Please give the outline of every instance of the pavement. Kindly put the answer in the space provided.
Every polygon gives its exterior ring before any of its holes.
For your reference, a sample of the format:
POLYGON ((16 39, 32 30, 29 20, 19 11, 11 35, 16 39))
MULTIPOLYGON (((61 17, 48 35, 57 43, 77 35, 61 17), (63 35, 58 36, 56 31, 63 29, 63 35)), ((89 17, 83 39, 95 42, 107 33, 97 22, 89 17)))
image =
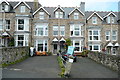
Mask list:
POLYGON ((3 68, 2 75, 3 78, 59 78, 58 74, 59 74, 60 71, 57 60, 57 56, 33 56, 35 57, 31 57, 20 63, 18 63, 14 65, 9 66, 5 68, 3 68))
POLYGON ((82 58, 78 58, 76 63, 73 63, 71 71, 71 78, 118 78, 118 73, 112 70, 111 70, 108 68, 102 65, 97 63, 94 61, 90 59, 85 57, 80 57, 82 58))

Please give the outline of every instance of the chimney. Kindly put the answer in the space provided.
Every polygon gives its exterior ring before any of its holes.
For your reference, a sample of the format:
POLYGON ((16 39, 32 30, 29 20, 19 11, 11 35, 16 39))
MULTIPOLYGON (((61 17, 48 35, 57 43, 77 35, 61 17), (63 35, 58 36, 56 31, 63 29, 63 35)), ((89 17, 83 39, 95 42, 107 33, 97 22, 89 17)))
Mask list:
POLYGON ((37 10, 38 8, 38 4, 39 4, 38 0, 34 0, 34 10, 37 10))
POLYGON ((80 9, 84 14, 85 12, 85 2, 81 2, 80 5, 80 9))

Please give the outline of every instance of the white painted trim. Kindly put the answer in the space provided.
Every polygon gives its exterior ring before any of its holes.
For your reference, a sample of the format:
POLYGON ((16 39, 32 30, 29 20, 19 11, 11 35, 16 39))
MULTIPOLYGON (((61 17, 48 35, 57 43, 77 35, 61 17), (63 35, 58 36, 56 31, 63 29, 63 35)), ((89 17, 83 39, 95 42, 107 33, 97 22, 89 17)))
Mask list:
POLYGON ((17 5, 15 5, 13 9, 17 8, 22 2, 30 9, 31 9, 29 5, 24 1, 20 1, 17 5))
POLYGON ((6 2, 8 6, 9 4, 10 3, 6 0, 1 0, 0 5, 2 2, 6 2))
POLYGON ((88 20, 95 14, 102 20, 104 19, 96 12, 92 13, 87 19, 88 20))
POLYGON ((112 13, 116 18, 117 16, 117 15, 111 11, 112 12, 109 12, 106 16, 102 17, 105 18, 111 15, 112 13))
POLYGON ((71 11, 68 15, 70 15, 76 10, 77 10, 84 16, 86 15, 76 7, 76 8, 71 11))
POLYGON ((59 8, 64 12, 63 8, 59 5, 57 7, 53 12, 54 12, 59 8))
POLYGON ((48 11, 43 8, 45 7, 41 7, 37 9, 33 14, 34 15, 41 9, 42 9, 49 15, 50 15, 48 11))

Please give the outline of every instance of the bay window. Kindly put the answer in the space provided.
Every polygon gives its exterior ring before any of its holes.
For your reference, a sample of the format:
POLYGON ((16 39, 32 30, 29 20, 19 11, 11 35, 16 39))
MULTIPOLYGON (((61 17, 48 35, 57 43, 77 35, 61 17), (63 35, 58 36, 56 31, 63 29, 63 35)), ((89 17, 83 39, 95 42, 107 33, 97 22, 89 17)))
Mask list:
POLYGON ((24 19, 18 19, 18 30, 24 30, 24 19))
POLYGON ((35 28, 35 36, 48 36, 48 26, 41 25, 43 26, 39 26, 35 28))
POLYGON ((73 25, 71 25, 70 28, 70 36, 82 36, 82 33, 81 26, 77 24, 73 25))
POLYGON ((99 41, 100 39, 100 30, 89 30, 88 34, 89 38, 89 41, 99 41))
POLYGON ((6 20, 6 29, 9 30, 10 28, 10 20, 6 20))

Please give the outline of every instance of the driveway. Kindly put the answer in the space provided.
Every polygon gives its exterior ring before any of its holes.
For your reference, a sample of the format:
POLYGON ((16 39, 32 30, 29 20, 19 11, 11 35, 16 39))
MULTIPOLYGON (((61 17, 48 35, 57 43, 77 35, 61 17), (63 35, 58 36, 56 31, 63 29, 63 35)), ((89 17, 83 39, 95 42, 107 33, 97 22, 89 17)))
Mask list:
POLYGON ((58 74, 60 71, 57 61, 57 56, 34 56, 36 57, 31 57, 20 63, 18 63, 14 65, 9 66, 3 69, 3 72, 2 77, 5 78, 59 78, 58 74))
POLYGON ((75 63, 73 63, 71 71, 71 77, 74 78, 118 78, 118 73, 109 69, 106 67, 100 64, 99 64, 92 60, 88 58, 81 58, 83 57, 76 59, 79 60, 75 63))

